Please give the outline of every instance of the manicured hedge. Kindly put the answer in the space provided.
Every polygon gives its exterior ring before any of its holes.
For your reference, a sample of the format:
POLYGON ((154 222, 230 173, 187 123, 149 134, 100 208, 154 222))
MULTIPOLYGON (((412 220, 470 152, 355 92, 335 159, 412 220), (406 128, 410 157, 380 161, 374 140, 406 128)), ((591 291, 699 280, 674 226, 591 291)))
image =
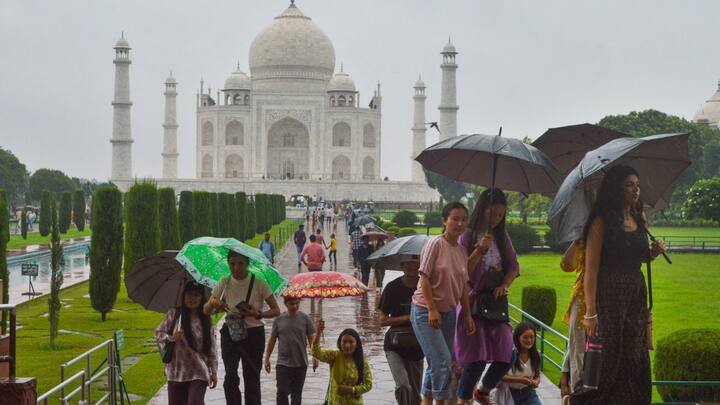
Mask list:
POLYGON ((417 216, 413 212, 406 210, 401 210, 394 215, 393 222, 395 223, 400 227, 410 227, 414 225, 418 220, 417 216))
POLYGON ((39 231, 40 235, 44 237, 49 235, 50 231, 51 209, 51 196, 50 191, 46 190, 42 190, 41 197, 40 213, 39 226, 39 231))
POLYGON ((557 308, 557 296, 556 291, 553 287, 538 285, 531 285, 523 288, 522 292, 521 305, 522 309, 548 326, 552 326, 553 321, 555 317, 557 308))
POLYGON ((210 208, 210 193, 201 191, 194 191, 193 194, 192 206, 193 210, 193 238, 207 236, 211 236, 212 224, 211 226, 212 218, 210 208))
POLYGON ((404 227, 405 228, 400 228, 397 234, 398 237, 408 236, 417 234, 416 230, 414 228, 404 227))
POLYGON ((532 251, 532 247, 540 244, 540 238, 535 229, 528 225, 520 223, 516 224, 512 223, 507 223, 506 228, 515 249, 518 254, 523 254, 532 251))
POLYGON ((424 221, 427 226, 436 227, 442 226, 442 216, 441 212, 437 211, 429 211, 425 213, 424 217, 424 221))
POLYGON ((72 198, 72 194, 67 191, 63 192, 62 191, 59 207, 58 226, 59 232, 63 234, 67 233, 71 223, 72 198))
POLYGON ((179 238, 178 221, 178 217, 175 202, 175 193, 173 188, 160 188, 158 192, 159 232, 160 230, 160 249, 165 250, 179 250, 181 246, 179 238))
POLYGON ((126 218, 124 264, 123 270, 128 273, 136 262, 141 259, 156 254, 160 249, 160 242, 158 212, 158 193, 155 184, 148 182, 143 182, 132 185, 126 194, 126 205, 125 210, 126 218))
POLYGON ((237 192, 235 195, 235 202, 237 213, 237 223, 235 231, 235 238, 243 242, 247 237, 247 221, 248 217, 247 210, 247 198, 245 192, 237 192))
POLYGON ((79 231, 83 231, 84 229, 86 219, 85 214, 86 207, 85 194, 82 189, 77 189, 73 194, 73 204, 74 222, 76 227, 79 231))
POLYGON ((96 190, 93 196, 91 225, 93 232, 90 249, 90 270, 89 291, 92 307, 101 314, 102 320, 106 320, 106 314, 112 310, 120 287, 121 266, 123 254, 123 230, 122 207, 122 195, 117 188, 109 186, 103 186, 96 190))
POLYGON ((193 239, 194 234, 193 225, 193 193, 190 191, 182 191, 180 194, 180 198, 178 212, 178 222, 180 242, 184 244, 193 239))
POLYGON ((254 199, 251 197, 249 197, 247 207, 247 230, 248 234, 246 236, 246 240, 252 239, 256 235, 257 223, 256 212, 254 199))

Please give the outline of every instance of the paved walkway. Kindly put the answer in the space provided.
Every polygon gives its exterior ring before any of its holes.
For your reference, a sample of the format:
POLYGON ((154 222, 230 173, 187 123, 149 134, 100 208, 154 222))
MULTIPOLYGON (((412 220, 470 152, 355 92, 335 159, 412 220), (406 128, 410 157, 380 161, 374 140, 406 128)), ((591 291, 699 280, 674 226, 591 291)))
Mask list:
MULTIPOLYGON (((375 310, 379 296, 373 289, 363 298, 343 298, 323 301, 323 314, 326 324, 324 347, 336 347, 337 337, 342 330, 349 327, 357 329, 363 340, 363 348, 373 371, 373 389, 364 396, 365 403, 375 405, 394 404, 394 382, 385 357, 382 346, 384 331, 378 322, 375 310)), ((329 368, 327 364, 322 363, 315 373, 309 368, 304 388, 303 404, 323 404, 329 378, 329 368)), ((353 274, 348 235, 345 231, 343 224, 339 222, 336 234, 338 242, 338 271, 353 274)), ((297 265, 295 247, 289 242, 277 258, 278 269, 288 277, 297 273, 297 265)), ((276 384, 274 370, 277 351, 277 347, 272 357, 273 371, 269 374, 262 372, 261 380, 263 403, 275 403, 276 384)), ((205 400, 207 404, 225 404, 222 386, 222 378, 225 373, 220 360, 218 389, 208 390, 205 400)), ((539 389, 545 404, 559 403, 559 392, 546 378, 539 389), (553 390, 558 393, 551 396, 553 390)), ((162 405, 167 404, 166 386, 148 403, 152 405, 162 405)), ((401 275, 401 272, 388 271, 384 281, 386 283, 401 275)), ((304 300, 301 305, 301 310, 312 315, 310 300, 304 300)), ((266 340, 269 336, 272 321, 265 320, 266 340)), ((329 241, 329 230, 324 230, 324 235, 329 241)), ((370 284, 375 284, 371 275, 370 284)), ((280 308, 285 310, 281 301, 280 308)))

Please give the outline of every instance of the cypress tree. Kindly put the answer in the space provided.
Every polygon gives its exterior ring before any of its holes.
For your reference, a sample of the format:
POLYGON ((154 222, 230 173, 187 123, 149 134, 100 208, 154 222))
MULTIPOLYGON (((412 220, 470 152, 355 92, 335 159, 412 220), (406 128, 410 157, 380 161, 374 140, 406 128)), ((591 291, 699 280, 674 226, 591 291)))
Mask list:
POLYGON ((193 193, 190 191, 181 191, 178 212, 179 234, 181 243, 184 244, 193 239, 194 232, 193 229, 193 193))
POLYGON ((240 241, 245 240, 246 232, 247 210, 247 200, 245 192, 237 192, 235 195, 235 202, 237 213, 237 221, 235 231, 235 238, 240 241))
POLYGON ((76 189, 73 195, 73 202, 74 222, 76 226, 79 231, 83 231, 84 229, 86 219, 85 216, 86 203, 85 198, 85 192, 81 189, 76 189))
POLYGON ((158 190, 158 208, 160 239, 160 249, 165 250, 179 250, 180 246, 179 238, 177 210, 175 203, 175 194, 173 188, 162 188, 158 190))
POLYGON ((247 207, 247 214, 248 218, 247 223, 248 234, 246 236, 246 240, 249 240, 255 237, 257 226, 255 203, 253 197, 249 197, 247 207))
POLYGON ((59 232, 63 234, 67 233, 71 223, 72 195, 70 192, 66 191, 62 192, 60 201, 59 210, 58 224, 59 232))
POLYGON ((0 197, 5 203, 5 211, 0 211, 0 215, 3 217, 0 221, 0 230, 3 234, 6 241, 10 242, 9 221, 9 217, 10 215, 9 210, 10 208, 7 197, 5 189, 0 189, 0 197))
POLYGON ((226 209, 227 200, 226 199, 226 193, 217 193, 218 203, 218 211, 217 215, 219 219, 218 223, 217 236, 220 237, 228 237, 230 236, 227 231, 227 227, 228 223, 227 217, 228 213, 226 209))
POLYGON ((193 207, 193 226, 194 238, 200 237, 211 236, 211 219, 209 203, 210 205, 210 195, 208 192, 196 191, 193 194, 192 209, 193 207))
POLYGON ((24 240, 28 239, 27 238, 28 227, 27 218, 27 207, 26 207, 22 210, 20 219, 21 223, 21 235, 24 240))
POLYGON ((123 269, 127 274, 138 260, 156 254, 159 250, 158 196, 155 184, 147 182, 133 184, 126 194, 126 202, 125 213, 126 217, 125 242, 123 269))
POLYGON ((209 236, 217 237, 219 233, 218 231, 219 223, 218 206, 218 202, 217 193, 208 193, 209 205, 208 204, 210 216, 209 236))
POLYGON ((255 217, 255 225, 254 229, 256 234, 264 232, 264 226, 263 221, 264 223, 263 212, 263 194, 255 194, 253 198, 255 217))
POLYGON ((60 243, 59 230, 59 222, 55 199, 53 198, 50 205, 51 219, 51 263, 50 292, 48 300, 49 310, 48 317, 50 325, 50 347, 54 346, 59 327, 59 315, 61 307, 61 303, 59 297, 59 292, 63 282, 62 266, 64 265, 63 260, 63 249, 60 243))
POLYGON ((238 216, 238 211, 236 207, 235 198, 236 197, 232 194, 227 193, 225 198, 226 200, 226 214, 224 220, 227 224, 227 237, 231 237, 235 238, 237 234, 238 216))
MULTIPOLYGON (((0 190, 0 228, 0 242, 0 280, 2 280, 2 291, 0 291, 0 303, 5 304, 9 303, 9 276, 6 258, 7 258, 7 253, 6 249, 9 241, 9 220, 7 203, 4 190, 0 190), (5 231, 5 229, 8 229, 7 235, 5 231)), ((7 321, 7 317, 2 317, 2 334, 6 334, 7 321)))
POLYGON ((123 253, 122 194, 117 188, 109 186, 103 186, 96 190, 93 196, 91 225, 93 232, 90 249, 90 268, 89 291, 92 307, 101 314, 101 319, 104 321, 108 312, 113 308, 120 286, 120 281, 123 253))
POLYGON ((51 209, 51 195, 49 190, 43 190, 41 194, 40 216, 39 225, 39 231, 40 235, 44 237, 49 235, 50 231, 51 209))
POLYGON ((28 190, 28 192, 25 192, 24 197, 24 202, 26 206, 32 205, 32 201, 31 194, 28 190))

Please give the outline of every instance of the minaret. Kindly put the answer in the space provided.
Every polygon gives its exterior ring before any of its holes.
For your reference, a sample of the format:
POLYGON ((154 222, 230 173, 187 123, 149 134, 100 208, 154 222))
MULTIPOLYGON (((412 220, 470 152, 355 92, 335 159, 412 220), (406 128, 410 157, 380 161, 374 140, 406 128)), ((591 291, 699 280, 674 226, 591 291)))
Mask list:
POLYGON ((426 98, 425 91, 426 86, 420 77, 414 86, 415 93, 413 97, 414 103, 414 115, 412 131, 413 135, 412 152, 412 174, 411 181, 417 183, 425 183, 425 177, 423 169, 420 163, 414 160, 426 147, 425 107, 426 98))
POLYGON ((172 76, 172 72, 170 72, 170 76, 166 79, 164 97, 165 95, 165 118, 163 126, 164 131, 162 158, 163 156, 163 162, 162 177, 165 179, 177 179, 177 131, 178 125, 176 119, 176 98, 177 94, 176 89, 177 82, 172 76))
POLYGON ((457 112, 459 108, 457 104, 456 91, 456 74, 457 66, 455 58, 458 53, 449 38, 448 42, 441 53, 443 57, 443 63, 441 64, 442 74, 441 97, 441 103, 438 108, 440 113, 439 126, 440 136, 440 140, 456 136, 457 134, 457 112))
POLYGON ((131 137, 131 107, 129 81, 129 67, 131 63, 129 56, 130 46, 123 34, 116 44, 114 48, 116 52, 116 56, 113 62, 115 65, 115 75, 114 98, 112 102, 113 108, 113 126, 112 137, 110 141, 112 145, 112 168, 111 179, 128 179, 132 178, 132 145, 133 141, 131 137))

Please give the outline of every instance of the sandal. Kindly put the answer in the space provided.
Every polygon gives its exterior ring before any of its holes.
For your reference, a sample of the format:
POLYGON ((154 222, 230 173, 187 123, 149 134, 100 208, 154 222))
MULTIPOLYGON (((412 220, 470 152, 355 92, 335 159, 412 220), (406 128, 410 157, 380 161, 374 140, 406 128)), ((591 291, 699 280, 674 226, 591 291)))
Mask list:
POLYGON ((494 400, 490 398, 489 393, 490 392, 485 392, 481 391, 479 388, 474 390, 473 394, 473 398, 476 402, 481 404, 484 405, 497 405, 497 404, 494 400))

